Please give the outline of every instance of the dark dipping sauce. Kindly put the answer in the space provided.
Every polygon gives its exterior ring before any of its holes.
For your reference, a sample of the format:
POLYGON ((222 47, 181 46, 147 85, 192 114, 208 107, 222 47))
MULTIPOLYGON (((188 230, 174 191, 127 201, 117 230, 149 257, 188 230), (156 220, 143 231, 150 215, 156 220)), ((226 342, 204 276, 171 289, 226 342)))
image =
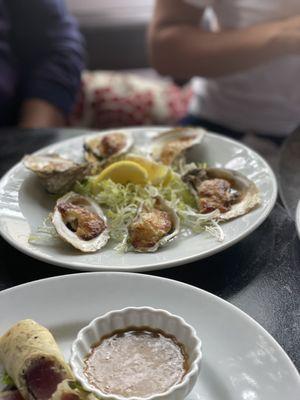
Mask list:
POLYGON ((172 386, 181 382, 188 369, 188 357, 183 345, 173 336, 169 335, 162 331, 145 327, 138 328, 134 327, 130 327, 123 330, 117 330, 108 335, 101 338, 100 342, 93 347, 85 362, 85 367, 84 372, 87 377, 90 384, 107 394, 115 394, 124 397, 146 397, 167 391, 172 386))

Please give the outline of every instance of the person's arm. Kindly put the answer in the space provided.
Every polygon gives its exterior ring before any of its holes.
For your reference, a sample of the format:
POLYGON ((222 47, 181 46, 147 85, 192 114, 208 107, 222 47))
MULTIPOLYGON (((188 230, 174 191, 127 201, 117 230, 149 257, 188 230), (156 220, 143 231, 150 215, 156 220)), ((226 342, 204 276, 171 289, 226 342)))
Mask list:
POLYGON ((246 70, 287 54, 300 54, 300 16, 284 20, 260 24, 249 28, 234 30, 224 30, 216 32, 207 32, 199 28, 199 23, 204 11, 188 4, 181 0, 156 0, 156 4, 153 18, 149 32, 149 48, 152 65, 162 74, 170 75, 175 78, 186 79, 193 76, 218 77, 227 75, 246 70))
POLYGON ((19 124, 23 127, 41 127, 60 126, 64 125, 74 103, 80 83, 80 77, 83 66, 83 42, 75 21, 68 13, 64 4, 64 0, 10 0, 7 6, 11 21, 12 29, 12 38, 21 78, 21 88, 22 102, 20 110, 20 120, 19 124))
POLYGON ((61 110, 54 105, 47 101, 43 100, 36 98, 38 99, 30 99, 24 100, 21 106, 19 120, 19 126, 22 128, 30 128, 34 129, 38 128, 61 127, 66 124, 66 120, 65 116, 61 110))

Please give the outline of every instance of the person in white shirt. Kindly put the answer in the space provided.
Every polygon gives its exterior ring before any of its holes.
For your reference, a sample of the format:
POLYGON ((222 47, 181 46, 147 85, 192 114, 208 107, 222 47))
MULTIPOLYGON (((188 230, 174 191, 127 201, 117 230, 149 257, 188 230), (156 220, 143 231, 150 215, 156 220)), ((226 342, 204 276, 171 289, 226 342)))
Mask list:
POLYGON ((197 122, 206 122, 240 132, 254 132, 259 134, 283 136, 288 134, 300 125, 300 0, 157 0, 149 32, 149 45, 152 64, 161 73, 179 79, 189 79, 193 77, 193 97, 188 113, 197 122), (209 17, 203 25, 207 9, 213 12, 216 21, 209 17))

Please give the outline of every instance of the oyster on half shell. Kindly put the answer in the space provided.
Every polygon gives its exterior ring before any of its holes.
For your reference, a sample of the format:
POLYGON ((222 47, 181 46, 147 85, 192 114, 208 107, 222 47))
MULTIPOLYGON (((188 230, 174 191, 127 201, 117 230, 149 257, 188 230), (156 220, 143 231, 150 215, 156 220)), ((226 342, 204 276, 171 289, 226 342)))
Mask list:
POLYGON ((132 247, 135 252, 155 252, 160 247, 165 245, 179 233, 180 223, 179 218, 173 209, 169 207, 165 201, 160 196, 156 196, 153 207, 147 207, 144 203, 140 206, 134 219, 128 227, 128 232, 127 241, 132 247))
POLYGON ((109 235, 106 218, 102 210, 93 200, 86 196, 80 195, 74 192, 69 192, 64 196, 57 200, 52 218, 52 222, 59 236, 76 248, 83 252, 94 252, 105 246, 109 238, 109 235))
POLYGON ((80 164, 76 163, 57 154, 53 153, 54 154, 36 155, 28 155, 24 157, 23 162, 26 168, 35 173, 39 178, 41 183, 49 194, 62 194, 67 192, 72 188, 76 181, 79 181, 83 179, 91 173, 91 164, 86 163, 80 164))
POLYGON ((220 168, 209 168, 205 169, 194 169, 185 174, 181 179, 188 184, 196 198, 198 207, 200 213, 208 213, 218 209, 220 212, 218 219, 222 221, 229 220, 245 214, 259 205, 261 201, 259 190, 255 184, 240 172, 232 170, 220 168))
POLYGON ((176 128, 162 133, 157 136, 153 139, 152 151, 152 157, 157 161, 159 161, 166 165, 171 165, 176 159, 184 154, 186 150, 197 144, 201 142, 205 133, 204 129, 198 128, 187 127, 189 128, 176 128))
POLYGON ((102 163, 108 160, 113 157, 117 157, 123 154, 127 153, 133 144, 133 136, 128 132, 115 131, 110 133, 102 134, 86 139, 84 145, 85 153, 85 157, 87 161, 94 162, 96 161, 102 163))

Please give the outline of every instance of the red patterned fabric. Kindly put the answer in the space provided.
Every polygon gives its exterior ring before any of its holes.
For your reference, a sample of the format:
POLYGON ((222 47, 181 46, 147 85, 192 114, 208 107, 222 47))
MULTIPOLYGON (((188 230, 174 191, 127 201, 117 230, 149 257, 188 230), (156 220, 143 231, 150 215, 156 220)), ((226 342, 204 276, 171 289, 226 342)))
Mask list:
POLYGON ((82 86, 79 98, 71 119, 71 126, 82 126, 99 129, 124 126, 151 125, 157 125, 174 124, 186 114, 188 105, 192 94, 190 86, 181 88, 172 83, 161 80, 154 80, 143 78, 137 75, 107 72, 84 72, 82 79, 82 86))

